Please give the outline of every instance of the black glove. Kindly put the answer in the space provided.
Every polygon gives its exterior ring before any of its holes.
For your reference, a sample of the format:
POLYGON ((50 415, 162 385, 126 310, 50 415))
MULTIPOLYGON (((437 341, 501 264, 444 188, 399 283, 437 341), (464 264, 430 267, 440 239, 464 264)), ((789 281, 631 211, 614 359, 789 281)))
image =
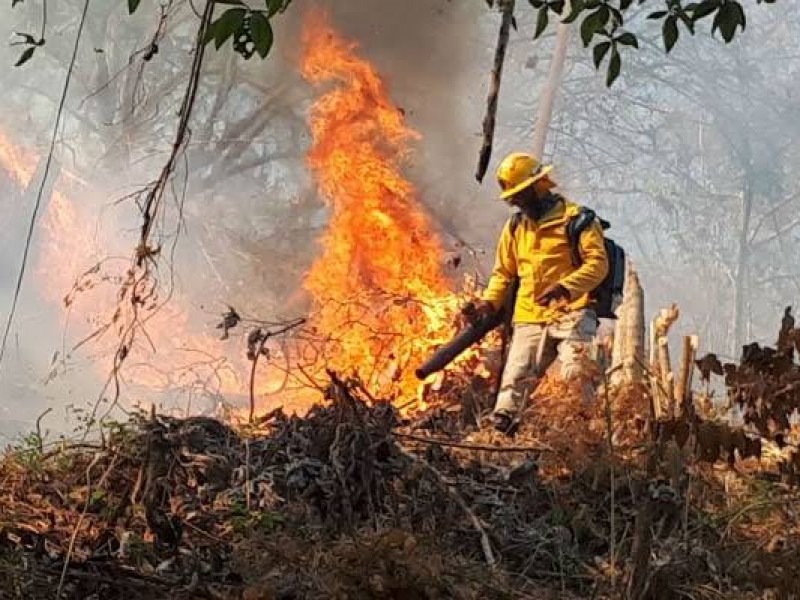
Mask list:
POLYGON ((480 299, 481 300, 471 301, 462 307, 461 313, 469 324, 474 324, 484 317, 492 314, 495 310, 493 305, 488 301, 480 299))
POLYGON ((547 307, 552 304, 562 301, 570 301, 570 293, 562 284, 555 284, 546 290, 546 291, 536 298, 537 304, 544 307, 547 307))

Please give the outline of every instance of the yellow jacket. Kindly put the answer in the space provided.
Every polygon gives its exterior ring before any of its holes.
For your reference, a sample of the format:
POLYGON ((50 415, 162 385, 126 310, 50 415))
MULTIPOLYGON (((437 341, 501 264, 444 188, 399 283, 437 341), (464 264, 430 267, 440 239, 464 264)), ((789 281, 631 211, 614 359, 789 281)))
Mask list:
POLYGON ((507 292, 515 275, 520 277, 520 286, 516 301, 513 320, 517 323, 548 323, 554 321, 564 311, 537 305, 535 299, 553 285, 560 284, 570 292, 569 310, 576 310, 590 306, 589 292, 593 291, 607 276, 608 264, 601 225, 596 221, 581 235, 579 247, 583 262, 579 268, 573 267, 566 229, 568 221, 579 214, 580 207, 572 202, 560 200, 538 223, 528 217, 522 218, 512 239, 510 219, 504 228, 497 248, 494 268, 483 297, 498 309, 502 306, 507 292))

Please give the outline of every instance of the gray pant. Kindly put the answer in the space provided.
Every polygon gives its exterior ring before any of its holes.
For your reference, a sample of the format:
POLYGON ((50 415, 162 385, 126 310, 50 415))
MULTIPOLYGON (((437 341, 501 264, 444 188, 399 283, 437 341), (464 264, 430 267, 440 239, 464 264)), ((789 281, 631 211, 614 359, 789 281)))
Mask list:
POLYGON ((561 363, 561 375, 566 380, 578 378, 588 371, 586 362, 592 360, 590 354, 591 344, 597 330, 597 319, 593 310, 580 310, 565 315, 555 322, 546 325, 542 324, 519 323, 515 325, 506 363, 494 412, 515 416, 523 408, 542 376, 558 357, 561 363))

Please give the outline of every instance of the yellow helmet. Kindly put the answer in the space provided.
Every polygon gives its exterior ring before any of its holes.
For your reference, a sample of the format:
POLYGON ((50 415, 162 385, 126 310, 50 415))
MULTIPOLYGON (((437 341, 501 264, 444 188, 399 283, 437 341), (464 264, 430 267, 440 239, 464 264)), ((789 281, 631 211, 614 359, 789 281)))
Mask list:
POLYGON ((498 167, 496 175, 502 191, 500 198, 505 200, 543 178, 553 170, 551 165, 543 165, 533 156, 525 153, 515 152, 505 157, 498 167))

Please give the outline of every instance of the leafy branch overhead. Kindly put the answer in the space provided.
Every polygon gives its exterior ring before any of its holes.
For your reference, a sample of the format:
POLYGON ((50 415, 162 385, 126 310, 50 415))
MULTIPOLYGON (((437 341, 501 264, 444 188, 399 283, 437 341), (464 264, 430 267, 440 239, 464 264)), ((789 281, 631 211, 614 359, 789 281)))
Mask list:
POLYGON ((265 58, 269 53, 273 44, 273 31, 269 20, 277 14, 285 12, 292 0, 265 0, 265 9, 252 9, 244 6, 242 2, 232 0, 224 3, 237 5, 240 7, 227 9, 214 21, 210 24, 204 43, 214 42, 216 50, 220 48, 231 38, 234 51, 246 59, 250 59, 254 54, 258 54, 261 58, 265 58))
MULTIPOLYGON (((292 0, 263 0, 263 8, 255 8, 256 2, 252 1, 246 4, 241 0, 215 0, 215 6, 229 6, 209 26, 205 40, 206 45, 213 41, 216 49, 220 49, 230 39, 234 50, 246 60, 257 54, 262 58, 266 58, 272 48, 274 37, 270 19, 275 15, 286 11, 292 0)), ((20 66, 29 61, 37 48, 45 44, 44 30, 38 38, 29 34, 17 33, 19 39, 11 45, 24 45, 25 49, 14 66, 20 66)), ((142 5, 142 0, 124 0, 129 14, 134 14, 142 5)), ((12 7, 21 4, 24 0, 12 0, 12 7)), ((44 9, 48 0, 41 0, 44 9)))
MULTIPOLYGON (((660 2, 660 7, 647 15, 647 19, 660 22, 665 51, 670 52, 678 41, 682 29, 694 36, 698 22, 711 21, 711 35, 719 34, 726 43, 732 42, 739 30, 744 31, 746 26, 745 10, 739 0, 702 0, 695 2, 676 0, 572 0, 568 14, 563 19, 564 23, 580 22, 580 34, 584 47, 592 46, 594 65, 599 69, 607 57, 607 85, 611 86, 620 74, 622 63, 620 50, 622 46, 639 48, 637 36, 623 28, 631 8, 637 8, 648 3, 653 7, 660 2)), ((535 39, 542 35, 552 20, 560 20, 567 7, 565 0, 528 0, 532 7, 538 10, 535 33, 535 39)), ((755 0, 756 4, 773 4, 777 0, 755 0)))
MULTIPOLYGON (((250 59, 254 54, 258 54, 261 58, 265 58, 269 53, 272 47, 274 38, 270 19, 277 14, 285 12, 292 0, 264 0, 264 9, 252 8, 240 0, 217 0, 216 5, 233 5, 235 8, 228 8, 209 25, 204 42, 207 44, 213 41, 216 49, 220 49, 228 40, 232 40, 233 50, 246 59, 250 59)), ((127 0, 130 13, 136 12, 142 0, 127 0)))

